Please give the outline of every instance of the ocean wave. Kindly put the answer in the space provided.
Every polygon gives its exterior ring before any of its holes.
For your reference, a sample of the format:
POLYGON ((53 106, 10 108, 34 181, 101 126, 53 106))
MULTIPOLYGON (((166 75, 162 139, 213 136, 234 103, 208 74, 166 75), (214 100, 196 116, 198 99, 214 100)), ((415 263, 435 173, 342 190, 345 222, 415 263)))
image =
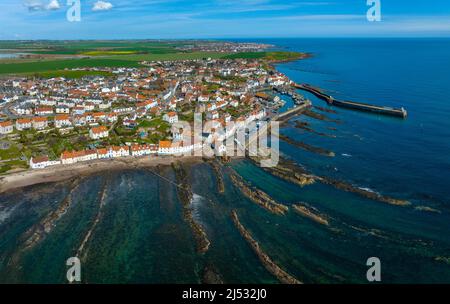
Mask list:
POLYGON ((16 206, 14 206, 10 208, 5 208, 5 210, 0 211, 0 224, 1 224, 8 219, 16 208, 16 206))
POLYGON ((192 215, 194 219, 197 223, 204 224, 201 220, 200 209, 199 209, 202 205, 205 199, 203 196, 193 193, 190 203, 190 207, 192 215))
POLYGON ((378 194, 379 194, 378 192, 370 188, 366 187, 357 187, 360 189, 371 193, 378 194))

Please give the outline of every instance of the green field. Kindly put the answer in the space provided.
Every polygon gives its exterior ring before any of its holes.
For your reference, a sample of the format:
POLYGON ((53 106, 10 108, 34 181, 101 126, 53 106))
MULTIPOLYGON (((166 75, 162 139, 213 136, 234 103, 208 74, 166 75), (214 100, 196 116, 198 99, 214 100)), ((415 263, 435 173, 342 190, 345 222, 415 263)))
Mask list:
POLYGON ((226 56, 226 54, 220 53, 194 52, 190 53, 178 53, 156 54, 122 55, 81 59, 70 59, 52 60, 30 61, 22 62, 18 61, 5 63, 0 63, 0 74, 13 74, 51 72, 67 69, 90 67, 140 67, 139 61, 162 61, 185 60, 208 58, 221 58, 226 56))
POLYGON ((73 79, 81 78, 87 76, 100 76, 109 77, 115 75, 111 73, 106 71, 89 71, 79 70, 81 71, 75 70, 57 70, 59 71, 41 72, 34 73, 28 74, 28 75, 40 78, 54 78, 61 77, 73 79))
POLYGON ((115 59, 103 59, 80 59, 58 60, 51 60, 31 62, 24 62, 0 64, 0 74, 13 74, 26 73, 49 72, 67 69, 79 68, 88 67, 139 67, 138 62, 134 61, 115 59))
POLYGON ((189 41, 64 41, 25 41, 21 42, 11 41, 0 41, 0 49, 17 51, 39 56, 22 59, 10 59, 0 60, 0 74, 21 74, 34 75, 42 77, 56 77, 61 76, 75 78, 84 76, 82 72, 63 71, 67 69, 98 67, 140 67, 140 61, 163 61, 190 60, 206 58, 218 59, 223 58, 229 59, 246 58, 250 59, 255 58, 273 61, 295 60, 301 58, 302 54, 290 52, 249 52, 236 54, 213 52, 192 52, 180 51, 177 47, 193 43, 189 41), (67 58, 57 58, 63 55, 67 58), (78 56, 87 56, 82 59, 78 56))

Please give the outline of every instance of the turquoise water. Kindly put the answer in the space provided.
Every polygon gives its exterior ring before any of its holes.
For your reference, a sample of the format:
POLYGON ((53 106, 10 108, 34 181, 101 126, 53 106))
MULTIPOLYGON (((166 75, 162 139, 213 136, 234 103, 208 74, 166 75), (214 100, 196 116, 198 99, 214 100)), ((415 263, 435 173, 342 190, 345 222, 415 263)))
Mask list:
POLYGON ((17 58, 22 54, 14 53, 0 53, 0 59, 6 59, 17 58))
MULTIPOLYGON (((322 88, 337 98, 398 107, 404 106, 408 112, 408 118, 403 120, 333 108, 339 113, 332 118, 341 120, 342 124, 336 125, 305 119, 312 122, 318 130, 325 131, 330 126, 338 129, 335 133, 337 140, 307 135, 295 130, 286 131, 297 133, 300 137, 309 136, 308 143, 324 146, 335 152, 338 157, 331 159, 310 160, 316 156, 294 153, 315 170, 339 176, 360 185, 427 204, 442 204, 450 208, 450 173, 450 102, 448 97, 450 93, 450 39, 403 39, 399 40, 389 39, 339 39, 323 40, 319 39, 305 40, 276 40, 276 45, 293 50, 311 52, 314 56, 307 60, 278 65, 278 69, 295 81, 301 83, 308 83, 322 88)), ((325 102, 319 100, 310 94, 302 92, 317 105, 325 106, 325 102)))
MULTIPOLYGON (((316 174, 330 176, 396 198, 410 200, 413 206, 399 207, 372 200, 319 183, 302 188, 275 177, 245 160, 233 162, 230 166, 248 181, 285 205, 306 202, 331 218, 331 226, 327 227, 300 216, 291 209, 284 217, 271 214, 245 198, 230 182, 228 167, 223 170, 226 193, 218 193, 214 171, 205 163, 187 166, 194 197, 190 209, 196 221, 202 225, 212 245, 204 255, 197 253, 194 235, 190 226, 184 219, 183 208, 174 185, 152 173, 156 172, 174 182, 175 176, 171 167, 122 171, 107 171, 82 179, 70 195, 70 182, 34 186, 0 195, 0 282, 24 282, 65 283, 65 259, 75 255, 88 231, 92 232, 82 252, 82 281, 88 283, 201 283, 206 268, 215 272, 222 281, 229 283, 278 283, 277 279, 267 271, 233 224, 229 213, 236 209, 242 223, 259 243, 261 247, 279 266, 305 283, 366 283, 366 260, 373 256, 380 258, 382 265, 382 281, 386 283, 450 283, 450 205, 449 144, 450 132, 448 116, 450 104, 446 98, 449 92, 450 40, 290 40, 263 40, 285 49, 312 52, 314 57, 302 61, 280 64, 276 67, 297 82, 319 86, 340 98, 386 105, 406 107, 409 113, 407 121, 335 108, 336 114, 319 112, 339 122, 328 122, 301 115, 282 128, 281 132, 309 144, 335 151, 337 157, 329 158, 305 151, 282 142, 280 146, 284 156, 294 160, 316 174), (28 231, 59 206, 69 193, 72 201, 70 207, 36 245, 24 250, 23 245, 28 231), (323 137, 294 127, 293 121, 298 119, 309 122, 313 129, 336 137, 323 137), (440 213, 417 210, 417 206, 433 207, 440 213)), ((327 107, 325 103, 305 93, 316 105, 327 107)))

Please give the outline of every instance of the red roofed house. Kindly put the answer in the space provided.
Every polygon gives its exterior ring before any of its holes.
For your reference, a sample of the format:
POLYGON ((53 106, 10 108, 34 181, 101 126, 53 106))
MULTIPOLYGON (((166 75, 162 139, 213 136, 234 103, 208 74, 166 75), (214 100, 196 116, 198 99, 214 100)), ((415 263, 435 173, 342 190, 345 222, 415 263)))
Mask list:
POLYGON ((112 157, 114 158, 119 157, 125 157, 130 155, 129 147, 127 146, 111 146, 110 149, 112 153, 112 157))
POLYGON ((36 108, 35 113, 37 115, 49 115, 53 114, 53 108, 48 106, 43 106, 36 108))
POLYGON ((149 155, 152 153, 150 145, 140 145, 136 144, 131 146, 131 155, 134 156, 140 156, 149 155))
POLYGON ((65 127, 70 126, 72 125, 69 115, 63 114, 61 115, 56 115, 55 120, 55 127, 57 128, 61 128, 65 127))
POLYGON ((64 164, 71 164, 79 162, 92 160, 97 159, 97 151, 93 150, 83 150, 81 151, 64 151, 61 155, 61 163, 64 164))
POLYGON ((34 117, 32 123, 34 129, 38 130, 42 130, 48 127, 48 122, 47 117, 34 117))
POLYGON ((98 139, 108 137, 109 133, 108 129, 104 126, 98 126, 100 127, 95 127, 90 130, 89 133, 90 137, 93 139, 98 139))
POLYGON ((164 120, 172 124, 178 122, 178 116, 176 112, 170 112, 166 114, 163 117, 164 120))
POLYGON ((30 129, 32 126, 32 120, 27 118, 23 118, 25 119, 20 119, 16 120, 16 129, 20 131, 27 129, 30 129))
POLYGON ((13 125, 12 121, 2 121, 4 122, 0 122, 0 134, 8 134, 13 132, 13 125))

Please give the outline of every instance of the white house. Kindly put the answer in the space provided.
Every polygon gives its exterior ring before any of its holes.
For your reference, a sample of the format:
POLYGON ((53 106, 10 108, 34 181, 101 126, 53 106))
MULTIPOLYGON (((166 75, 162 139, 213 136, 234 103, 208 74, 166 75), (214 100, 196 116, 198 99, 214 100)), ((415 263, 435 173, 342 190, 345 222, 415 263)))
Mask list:
POLYGON ((47 117, 34 117, 32 121, 32 125, 34 129, 38 130, 42 130, 48 127, 48 121, 47 117))
POLYGON ((217 119, 219 118, 219 114, 218 112, 214 110, 215 111, 208 112, 206 116, 207 119, 212 120, 217 119))
POLYGON ((64 105, 59 105, 57 106, 56 107, 56 113, 59 114, 69 114, 70 112, 70 108, 68 106, 64 105))
POLYGON ((13 132, 13 125, 12 121, 2 121, 4 122, 0 122, 0 134, 8 134, 13 132))
POLYGON ((23 118, 25 119, 20 119, 16 120, 16 129, 20 131, 27 129, 31 129, 32 125, 32 120, 27 118, 23 118))
POLYGON ((64 151, 61 155, 61 163, 64 164, 72 164, 85 161, 94 160, 98 158, 97 153, 97 151, 93 150, 84 150, 82 151, 74 151, 72 152, 68 151, 64 151))
POLYGON ((72 123, 70 119, 69 115, 64 115, 65 114, 61 115, 56 115, 55 120, 55 127, 57 128, 61 128, 68 127, 72 125, 72 123))
POLYGON ((129 147, 125 146, 112 146, 111 148, 110 146, 111 153, 113 158, 130 156, 130 154, 129 147))
POLYGON ((170 112, 165 114, 164 113, 163 120, 164 120, 170 123, 171 124, 178 122, 178 116, 176 112, 170 112))
POLYGON ((49 160, 48 156, 40 156, 42 157, 37 157, 33 158, 33 156, 30 160, 30 167, 33 169, 40 169, 55 165, 57 165, 61 164, 61 161, 59 160, 55 160, 53 161, 49 160))
POLYGON ((43 116, 45 115, 49 115, 53 114, 53 108, 49 106, 43 106, 36 108, 35 113, 37 115, 43 116))
POLYGON ((104 126, 98 126, 100 127, 95 127, 90 130, 89 133, 90 137, 93 139, 98 139, 108 137, 109 133, 109 130, 104 126))
POLYGON ((152 152, 150 145, 137 145, 137 144, 131 146, 131 155, 134 156, 139 156, 150 155, 152 152))

